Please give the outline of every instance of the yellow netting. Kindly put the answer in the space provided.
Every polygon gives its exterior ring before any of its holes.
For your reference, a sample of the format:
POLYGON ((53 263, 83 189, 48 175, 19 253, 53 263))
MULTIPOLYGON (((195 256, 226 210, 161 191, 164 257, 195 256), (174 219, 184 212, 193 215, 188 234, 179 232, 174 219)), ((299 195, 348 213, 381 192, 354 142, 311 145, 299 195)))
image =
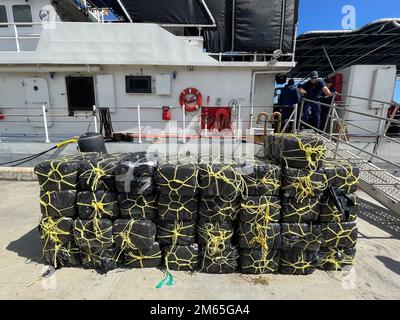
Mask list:
POLYGON ((95 192, 82 192, 78 193, 78 198, 77 203, 79 214, 82 219, 95 219, 108 218, 110 219, 114 217, 118 214, 117 207, 117 203, 115 194, 109 192, 101 191, 97 191, 95 192))
POLYGON ((165 257, 165 263, 168 270, 189 271, 194 271, 197 269, 199 262, 199 258, 198 245, 194 244, 190 246, 180 246, 175 245, 169 246, 164 249, 165 257))
MULTIPOLYGON (((60 250, 65 243, 73 241, 72 222, 72 218, 61 218, 43 217, 40 222, 39 227, 41 238, 43 243, 43 247, 46 251, 50 248, 54 248, 54 267, 57 268, 57 256, 60 250)), ((43 251, 44 256, 45 251, 43 251)))
POLYGON ((314 171, 318 169, 326 155, 326 148, 322 140, 316 136, 308 136, 292 134, 284 134, 276 134, 268 136, 265 141, 265 153, 268 158, 287 167, 291 167, 304 169, 308 169, 314 171))
POLYGON ((282 212, 282 222, 289 223, 297 223, 312 222, 317 221, 320 211, 320 207, 319 198, 305 198, 303 201, 299 202, 294 198, 287 198, 283 200, 281 214, 282 212))
POLYGON ((239 256, 236 248, 231 245, 227 245, 224 250, 211 251, 208 247, 203 248, 202 253, 202 257, 200 269, 200 272, 211 273, 230 273, 235 272, 238 266, 238 258, 239 256))
POLYGON ((262 250, 258 249, 241 249, 240 256, 240 261, 241 269, 242 273, 251 274, 257 274, 272 273, 276 272, 279 268, 280 254, 279 250, 271 249, 266 252, 262 250))
POLYGON ((256 197, 252 196, 242 200, 240 204, 241 208, 239 216, 241 221, 244 221, 250 223, 257 223, 261 224, 274 223, 279 222, 280 218, 280 211, 281 209, 280 200, 278 197, 262 196, 256 197))
POLYGON ((240 174, 238 165, 234 162, 227 164, 215 162, 205 163, 204 162, 199 164, 199 187, 203 195, 216 196, 220 196, 229 199, 234 199, 240 196, 247 196, 247 191, 246 184, 242 175, 240 174))
POLYGON ((324 165, 325 173, 327 177, 329 186, 342 190, 346 193, 351 193, 356 191, 358 187, 359 183, 359 177, 360 171, 359 167, 348 163, 349 162, 338 160, 336 161, 324 161, 324 165))
POLYGON ((119 204, 121 213, 121 217, 127 219, 154 219, 156 215, 158 207, 157 194, 147 196, 141 195, 119 194, 118 199, 119 204))
POLYGON ((43 244, 43 255, 46 263, 51 265, 58 266, 67 267, 80 266, 80 259, 79 255, 80 251, 78 247, 72 242, 68 242, 64 243, 59 247, 50 242, 48 242, 43 244))
POLYGON ((81 250, 90 255, 95 255, 96 252, 106 249, 112 248, 114 244, 112 232, 113 227, 111 221, 107 219, 100 219, 86 220, 76 219, 74 223, 74 235, 75 241, 81 250))
POLYGON ((164 194, 179 196, 180 195, 192 195, 196 193, 197 187, 197 180, 198 170, 197 165, 193 164, 174 164, 166 163, 168 164, 161 165, 158 169, 155 177, 159 191, 164 194))
POLYGON ((299 250, 293 250, 289 251, 281 251, 280 267, 279 269, 281 273, 286 274, 301 274, 306 275, 311 273, 315 270, 316 260, 316 253, 312 252, 305 251, 299 250))
POLYGON ((161 220, 194 220, 197 218, 198 204, 198 200, 197 196, 180 196, 162 195, 162 193, 159 197, 158 208, 158 214, 161 220))
POLYGON ((147 249, 151 248, 155 241, 156 228, 153 222, 146 220, 124 220, 120 219, 115 221, 113 227, 113 237, 116 247, 120 250, 118 255, 118 259, 125 250, 130 249, 144 248, 147 249))
POLYGON ((189 245, 193 243, 195 238, 195 222, 189 221, 165 221, 159 223, 157 227, 158 231, 157 236, 158 241, 162 244, 173 245, 189 245))
POLYGON ((322 246, 328 248, 352 248, 356 246, 357 240, 358 230, 356 222, 344 222, 342 223, 338 223, 322 224, 322 246))
POLYGON ((294 197, 299 203, 309 197, 316 197, 321 196, 328 186, 326 177, 324 173, 306 170, 301 170, 291 169, 285 168, 284 173, 283 184, 282 189, 286 197, 294 197))
POLYGON ((232 199, 226 199, 222 197, 202 196, 200 202, 199 212, 202 219, 210 221, 234 221, 236 220, 240 205, 240 198, 232 199))
MULTIPOLYGON (((321 198, 320 221, 330 223, 341 222, 349 222, 357 220, 357 207, 355 206, 349 208, 349 216, 348 218, 342 213, 338 210, 333 200, 327 197, 321 198)), ((357 197, 352 195, 348 195, 356 204, 357 200, 357 197)))
POLYGON ((341 271, 347 267, 350 267, 354 265, 356 250, 354 249, 337 249, 321 248, 320 253, 319 252, 320 257, 319 268, 324 270, 337 271, 341 271))
POLYGON ((104 190, 110 191, 115 189, 114 171, 119 161, 119 157, 104 156, 99 158, 90 159, 81 163, 81 171, 80 177, 81 187, 85 190, 89 191, 104 190))
POLYGON ((222 222, 217 221, 213 222, 204 222, 198 225, 198 230, 199 240, 204 244, 207 249, 207 251, 210 255, 214 255, 218 252, 226 250, 226 245, 230 243, 234 233, 232 226, 229 222, 222 222))
POLYGON ((282 247, 286 250, 299 249, 303 250, 318 251, 321 245, 322 238, 321 229, 319 225, 308 224, 302 223, 281 223, 281 233, 282 247))
POLYGON ((79 161, 73 161, 66 159, 58 159, 56 160, 51 160, 45 161, 41 163, 35 167, 35 172, 38 177, 39 182, 41 190, 46 191, 51 191, 72 190, 76 189, 78 175, 79 161))
POLYGON ((40 199, 41 213, 42 211, 43 216, 60 217, 72 217, 76 216, 76 191, 70 190, 64 191, 51 191, 41 192, 40 199))
POLYGON ((128 249, 124 251, 124 257, 125 265, 129 267, 138 268, 157 267, 161 264, 162 254, 158 244, 156 244, 150 249, 142 249, 138 248, 128 249))

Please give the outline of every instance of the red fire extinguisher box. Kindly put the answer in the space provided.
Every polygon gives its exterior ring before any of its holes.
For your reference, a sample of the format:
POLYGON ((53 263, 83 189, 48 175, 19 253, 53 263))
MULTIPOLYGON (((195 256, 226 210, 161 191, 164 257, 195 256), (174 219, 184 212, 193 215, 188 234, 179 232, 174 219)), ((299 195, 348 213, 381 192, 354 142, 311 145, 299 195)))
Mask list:
POLYGON ((170 107, 166 106, 162 108, 163 112, 162 113, 162 120, 168 121, 171 120, 171 116, 170 107))

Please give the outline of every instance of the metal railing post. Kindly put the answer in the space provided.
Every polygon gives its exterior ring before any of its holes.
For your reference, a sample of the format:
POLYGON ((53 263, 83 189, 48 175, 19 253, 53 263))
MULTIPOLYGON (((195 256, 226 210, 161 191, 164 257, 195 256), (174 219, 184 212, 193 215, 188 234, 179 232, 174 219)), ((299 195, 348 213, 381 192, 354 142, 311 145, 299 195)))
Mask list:
POLYGON ((342 135, 348 115, 348 110, 346 110, 346 111, 341 122, 340 128, 339 130, 339 134, 337 139, 337 143, 335 149, 334 155, 334 159, 337 159, 337 155, 339 147, 340 142, 342 138, 342 135))
POLYGON ((183 129, 182 136, 183 144, 187 143, 186 142, 186 107, 185 104, 182 108, 182 115, 183 129))
POLYGON ((97 117, 96 112, 96 107, 97 106, 93 105, 93 116, 94 124, 95 132, 98 133, 97 117))
POLYGON ((238 109, 237 126, 237 139, 240 140, 241 130, 240 131, 241 121, 241 104, 238 105, 238 109))
POLYGON ((48 129, 47 123, 47 119, 46 112, 47 112, 46 107, 45 105, 42 105, 43 117, 44 123, 45 135, 46 139, 46 143, 50 143, 48 129))
POLYGON ((138 130, 139 144, 142 144, 142 139, 141 122, 141 116, 140 105, 137 105, 137 109, 138 121, 138 130))
POLYGON ((295 126, 297 126, 297 133, 300 132, 301 123, 302 121, 302 117, 304 106, 305 100, 303 99, 301 103, 300 112, 298 116, 299 118, 298 125, 297 122, 297 114, 296 117, 295 122, 295 126))
POLYGON ((19 36, 18 33, 17 26, 15 23, 13 24, 14 28, 16 42, 17 52, 20 52, 19 36))

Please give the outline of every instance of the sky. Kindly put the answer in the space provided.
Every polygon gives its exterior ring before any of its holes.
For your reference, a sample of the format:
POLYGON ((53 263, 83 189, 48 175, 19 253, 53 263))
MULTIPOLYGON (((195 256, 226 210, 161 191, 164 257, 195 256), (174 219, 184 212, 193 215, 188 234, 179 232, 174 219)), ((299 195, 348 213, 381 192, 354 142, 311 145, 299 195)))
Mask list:
MULTIPOLYGON (((298 35, 308 31, 323 30, 339 30, 344 29, 343 24, 343 20, 345 28, 358 28, 372 21, 383 18, 400 18, 400 0, 334 0, 326 1, 304 0, 299 0, 300 4, 299 11, 299 26, 298 35), (347 19, 347 17, 354 17, 354 19, 347 19), (346 13, 341 13, 343 9, 346 13)), ((400 102, 400 79, 397 83, 397 88, 394 101, 400 102)))

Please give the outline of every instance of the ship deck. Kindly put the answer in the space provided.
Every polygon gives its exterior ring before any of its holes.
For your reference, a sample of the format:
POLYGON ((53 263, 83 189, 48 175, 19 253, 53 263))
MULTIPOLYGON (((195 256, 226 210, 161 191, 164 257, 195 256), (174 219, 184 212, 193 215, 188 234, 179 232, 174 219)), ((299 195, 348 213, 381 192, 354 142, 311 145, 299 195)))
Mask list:
POLYGON ((41 258, 41 245, 37 227, 40 217, 40 212, 38 200, 39 188, 37 182, 2 181, 0 188, 2 203, 0 210, 0 223, 4 228, 0 236, 0 299, 160 299, 213 299, 396 299, 400 297, 400 216, 385 209, 360 190, 359 238, 355 266, 350 273, 317 271, 309 276, 265 275, 247 277, 239 274, 215 275, 196 273, 192 275, 182 272, 173 272, 175 283, 172 287, 155 288, 155 284, 163 278, 163 273, 157 269, 117 269, 106 274, 100 274, 93 270, 85 270, 77 268, 64 268, 56 271, 52 278, 33 282, 47 269, 41 258))

